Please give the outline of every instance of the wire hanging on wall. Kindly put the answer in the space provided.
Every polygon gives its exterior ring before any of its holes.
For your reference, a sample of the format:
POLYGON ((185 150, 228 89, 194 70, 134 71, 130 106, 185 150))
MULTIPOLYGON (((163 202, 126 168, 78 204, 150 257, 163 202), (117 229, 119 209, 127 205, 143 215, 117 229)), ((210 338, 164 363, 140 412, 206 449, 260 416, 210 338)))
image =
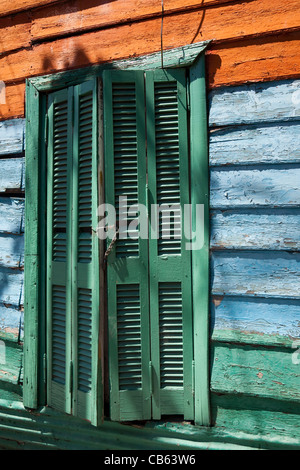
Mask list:
POLYGON ((164 68, 163 55, 163 30, 164 12, 164 0, 161 0, 162 11, 161 28, 161 67, 164 68))

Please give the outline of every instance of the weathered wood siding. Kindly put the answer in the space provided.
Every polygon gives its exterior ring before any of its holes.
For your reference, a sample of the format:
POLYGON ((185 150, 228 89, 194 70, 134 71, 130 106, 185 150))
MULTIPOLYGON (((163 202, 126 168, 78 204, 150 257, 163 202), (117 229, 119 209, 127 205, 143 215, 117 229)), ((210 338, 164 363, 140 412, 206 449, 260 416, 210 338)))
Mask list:
POLYGON ((242 397, 248 408, 264 406, 266 411, 285 410, 288 402, 298 403, 295 408, 299 407, 299 366, 293 361, 294 343, 300 336, 300 198, 299 134, 300 130, 299 79, 265 84, 255 84, 216 90, 210 93, 209 117, 210 133, 211 204, 211 385, 213 406, 230 409, 235 413, 238 407, 237 397, 242 397), (266 405, 265 397, 273 400, 266 405), (223 396, 228 398, 225 406, 223 396))
MULTIPOLYGON (((297 417, 300 409, 299 385, 299 366, 292 361, 294 351, 293 342, 300 336, 300 234, 299 152, 300 110, 295 97, 300 89, 300 80, 288 80, 279 82, 228 87, 211 91, 208 99, 210 136, 211 264, 211 310, 210 315, 211 337, 211 382, 213 418, 220 427, 227 420, 230 409, 241 427, 246 415, 239 407, 240 399, 244 402, 249 423, 257 430, 251 414, 251 408, 268 422, 275 413, 283 414, 293 421, 290 409, 292 403, 297 417)), ((21 401, 22 391, 20 386, 22 325, 23 279, 24 176, 24 119, 5 121, 0 128, 0 182, 1 186, 0 211, 0 339, 6 343, 6 363, 0 367, 0 400, 21 401)))
POLYGON ((206 54, 210 142, 211 268, 210 351, 212 420, 217 426, 211 430, 179 429, 145 429, 142 440, 140 429, 126 432, 115 423, 106 423, 103 432, 65 417, 45 413, 32 418, 22 408, 22 366, 24 231, 24 130, 25 78, 49 74, 49 85, 52 73, 139 56, 161 50, 161 2, 152 0, 117 0, 101 2, 97 0, 0 0, 0 81, 5 83, 5 103, 3 88, 0 99, 0 446, 32 448, 47 446, 63 448, 125 448, 143 445, 147 448, 193 448, 201 442, 208 442, 208 448, 222 448, 226 440, 232 444, 271 447, 289 446, 299 448, 299 364, 292 359, 300 332, 300 152, 299 148, 300 130, 300 17, 299 0, 283 0, 280 4, 271 0, 164 0, 163 43, 166 49, 212 39, 206 54), (80 424, 87 438, 77 432, 80 424))
POLYGON ((0 123, 0 340, 2 347, 2 354, 0 354, 0 401, 14 402, 22 400, 21 378, 22 364, 23 314, 24 252, 24 192, 25 188, 24 179, 24 120, 13 120, 0 123))
MULTIPOLYGON (((121 59, 160 51, 162 14, 161 2, 152 0, 114 0, 102 2, 94 0, 29 0, 15 1, 1 0, 0 5, 0 23, 1 33, 0 56, 0 79, 6 84, 6 103, 0 106, 0 118, 24 117, 25 78, 121 59)), ((212 40, 207 56, 208 84, 210 88, 242 83, 274 80, 300 76, 299 26, 300 22, 299 0, 282 0, 279 4, 271 0, 250 0, 246 1, 224 0, 164 0, 163 29, 163 47, 167 49, 206 40, 212 40)))

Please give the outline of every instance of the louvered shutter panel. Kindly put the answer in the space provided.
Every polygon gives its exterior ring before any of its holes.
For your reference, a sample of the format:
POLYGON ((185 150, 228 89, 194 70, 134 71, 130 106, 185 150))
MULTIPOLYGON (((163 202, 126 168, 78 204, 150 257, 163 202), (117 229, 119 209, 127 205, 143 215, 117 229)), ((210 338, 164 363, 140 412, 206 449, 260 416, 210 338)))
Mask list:
MULTIPOLYGON (((109 354, 111 420, 128 420, 149 419, 151 415, 150 382, 149 309, 148 278, 148 241, 140 237, 135 239, 131 237, 124 238, 120 216, 119 197, 127 196, 127 207, 137 203, 146 205, 146 159, 145 136, 144 72, 126 72, 112 71, 104 73, 104 130, 106 203, 116 207, 118 225, 120 232, 118 240, 107 260, 109 354)), ((127 214, 125 221, 128 226, 133 219, 133 215, 127 214)), ((134 236, 134 227, 130 233, 134 236)), ((107 239, 108 247, 111 239, 107 239)))
POLYGON ((97 220, 97 192, 97 134, 97 84, 96 80, 74 87, 74 126, 73 149, 73 176, 72 257, 73 270, 72 275, 72 354, 74 390, 73 397, 73 414, 98 424, 101 420, 102 382, 101 384, 99 349, 99 268, 98 248, 99 240, 96 234, 97 220))
POLYGON ((193 351, 191 285, 191 252, 186 250, 184 235, 184 205, 189 203, 189 177, 188 156, 186 79, 184 69, 170 72, 158 71, 146 73, 147 133, 147 145, 149 200, 156 206, 173 206, 174 211, 167 212, 156 210, 152 212, 151 222, 152 234, 149 239, 150 316, 151 328, 151 358, 153 366, 153 394, 152 411, 154 419, 160 419, 161 415, 180 414, 186 419, 193 419, 193 351))
POLYGON ((71 208, 72 166, 72 127, 73 105, 73 87, 53 93, 49 97, 48 120, 49 119, 47 173, 47 311, 47 337, 48 377, 47 382, 48 404, 56 409, 71 413, 71 376, 70 372, 71 350, 71 250, 71 217, 69 216, 71 208))

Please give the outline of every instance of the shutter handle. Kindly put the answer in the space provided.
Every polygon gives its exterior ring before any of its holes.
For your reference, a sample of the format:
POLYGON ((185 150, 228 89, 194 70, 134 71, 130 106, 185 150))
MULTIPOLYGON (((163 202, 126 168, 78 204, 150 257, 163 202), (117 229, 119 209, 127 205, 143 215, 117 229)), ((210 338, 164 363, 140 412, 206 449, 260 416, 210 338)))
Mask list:
POLYGON ((117 229, 113 238, 109 246, 104 255, 104 268, 106 267, 107 259, 111 252, 114 246, 117 241, 119 230, 117 229))

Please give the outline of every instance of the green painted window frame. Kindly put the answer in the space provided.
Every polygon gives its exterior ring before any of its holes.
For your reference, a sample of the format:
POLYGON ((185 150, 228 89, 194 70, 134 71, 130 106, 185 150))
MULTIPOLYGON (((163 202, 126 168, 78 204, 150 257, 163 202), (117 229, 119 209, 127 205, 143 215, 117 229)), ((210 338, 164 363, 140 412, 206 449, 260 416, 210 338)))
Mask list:
MULTIPOLYGON (((25 239, 24 332, 24 374, 23 397, 24 406, 29 409, 35 409, 46 404, 46 386, 44 357, 46 352, 45 326, 45 315, 46 297, 45 292, 46 242, 45 224, 46 202, 45 182, 46 168, 46 152, 45 148, 46 124, 46 94, 73 85, 77 85, 95 77, 102 77, 103 71, 108 69, 129 70, 152 70, 161 68, 161 52, 142 57, 89 67, 83 69, 27 79, 26 84, 26 167, 25 186, 26 190, 25 211, 25 239)), ((204 52, 209 42, 203 42, 164 51, 164 68, 186 67, 189 71, 190 101, 190 169, 191 205, 204 204, 204 243, 201 249, 192 251, 192 281, 195 360, 194 378, 195 388, 195 424, 206 426, 210 425, 209 386, 209 354, 208 350, 209 330, 209 181, 205 60, 204 52)))

